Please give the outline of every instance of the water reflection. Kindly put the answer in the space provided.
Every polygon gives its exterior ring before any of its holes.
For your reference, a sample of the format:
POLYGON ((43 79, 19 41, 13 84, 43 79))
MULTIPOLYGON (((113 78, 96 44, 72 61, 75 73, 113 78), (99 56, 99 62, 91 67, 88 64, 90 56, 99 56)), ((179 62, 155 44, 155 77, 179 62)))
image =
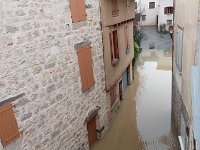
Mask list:
POLYGON ((98 142, 93 146, 92 150, 177 150, 177 136, 174 131, 173 121, 171 121, 171 61, 171 51, 167 50, 149 50, 142 53, 138 62, 138 65, 135 71, 135 79, 131 85, 126 89, 125 93, 126 97, 121 106, 117 116, 113 123, 111 128, 105 138, 98 142))

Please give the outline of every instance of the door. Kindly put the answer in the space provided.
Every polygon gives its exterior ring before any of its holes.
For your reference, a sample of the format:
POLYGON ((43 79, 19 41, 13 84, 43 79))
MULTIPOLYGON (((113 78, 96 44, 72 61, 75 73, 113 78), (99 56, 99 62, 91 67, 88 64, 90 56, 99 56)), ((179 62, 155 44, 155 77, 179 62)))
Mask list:
POLYGON ((87 124, 88 135, 89 145, 90 146, 94 143, 95 143, 97 139, 96 124, 96 117, 93 117, 87 124))
POLYGON ((123 88, 123 92, 124 91, 128 84, 128 74, 127 70, 123 73, 122 78, 123 88))
POLYGON ((127 68, 127 77, 128 85, 132 84, 131 83, 130 70, 130 64, 127 68))

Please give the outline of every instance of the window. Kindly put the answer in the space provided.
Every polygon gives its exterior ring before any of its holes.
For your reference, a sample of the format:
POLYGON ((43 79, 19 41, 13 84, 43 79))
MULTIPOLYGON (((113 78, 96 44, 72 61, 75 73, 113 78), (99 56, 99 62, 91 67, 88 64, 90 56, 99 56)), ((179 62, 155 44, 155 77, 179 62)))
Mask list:
POLYGON ((110 94, 111 106, 113 106, 116 100, 117 96, 116 89, 116 85, 114 85, 110 90, 110 94))
POLYGON ((112 65, 116 65, 118 62, 119 58, 119 54, 118 41, 118 37, 117 30, 113 30, 115 31, 111 31, 113 32, 109 34, 110 42, 111 57, 111 61, 112 65))
POLYGON ((112 0, 112 13, 113 17, 115 17, 119 15, 118 2, 118 0, 112 0))
POLYGON ((173 14, 173 7, 165 7, 164 10, 164 14, 173 14))
POLYGON ((86 10, 85 5, 85 1, 83 0, 70 0, 70 6, 72 21, 74 23, 86 20, 87 18, 86 10))
POLYGON ((179 72, 182 72, 182 58, 183 44, 183 30, 180 28, 178 28, 177 35, 177 44, 176 55, 175 59, 177 60, 175 60, 177 68, 178 68, 179 72))
POLYGON ((145 21, 146 19, 146 15, 142 15, 142 21, 145 21))
POLYGON ((78 53, 78 59, 80 71, 81 78, 82 84, 82 91, 84 92, 89 89, 94 85, 95 81, 94 82, 93 69, 92 62, 91 47, 89 46, 82 48, 78 50, 77 55, 78 53))
POLYGON ((149 2, 149 9, 154 9, 155 7, 155 2, 149 2))
POLYGON ((138 8, 138 5, 136 1, 134 4, 135 6, 135 10, 139 9, 138 8))
POLYGON ((125 36, 125 41, 126 49, 126 53, 128 51, 130 47, 129 42, 129 35, 128 28, 128 24, 125 24, 125 30, 124 28, 125 36))
POLYGON ((168 26, 172 25, 172 20, 167 20, 167 24, 168 26))
POLYGON ((3 147, 7 146, 9 144, 18 138, 20 135, 16 121, 13 110, 12 109, 12 104, 7 104, 9 105, 1 106, 0 107, 0 137, 3 147))

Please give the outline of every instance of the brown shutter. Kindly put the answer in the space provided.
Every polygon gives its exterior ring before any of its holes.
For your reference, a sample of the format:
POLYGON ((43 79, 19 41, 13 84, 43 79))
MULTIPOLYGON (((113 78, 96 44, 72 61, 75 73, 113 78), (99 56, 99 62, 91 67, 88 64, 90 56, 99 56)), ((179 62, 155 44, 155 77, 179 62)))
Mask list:
POLYGON ((80 72, 82 84, 82 88, 83 92, 87 90, 94 85, 95 81, 94 83, 93 69, 92 64, 91 47, 84 47, 86 48, 79 49, 78 52, 78 57, 80 72))
POLYGON ((112 14, 114 17, 119 15, 118 2, 117 0, 112 0, 112 14))
POLYGON ((87 124, 88 136, 89 146, 90 146, 95 143, 97 139, 96 124, 96 117, 93 117, 87 124))
POLYGON ((20 134, 18 129, 16 121, 13 110, 12 109, 12 104, 7 104, 9 105, 1 106, 0 109, 0 137, 2 144, 4 147, 11 143, 13 141, 17 138, 18 138, 20 134))
POLYGON ((117 95, 116 90, 116 85, 114 85, 110 90, 110 95, 111 105, 112 107, 114 103, 115 103, 117 95))
POLYGON ((167 14, 168 12, 168 8, 166 6, 164 9, 164 14, 167 14))
POLYGON ((128 39, 129 41, 128 34, 128 25, 126 23, 125 28, 125 39, 126 49, 130 48, 129 47, 129 43, 128 39))
POLYGON ((113 37, 114 51, 114 58, 117 59, 119 58, 119 54, 118 43, 118 37, 117 30, 116 30, 114 31, 113 32, 113 37))
POLYGON ((109 33, 110 47, 111 59, 111 63, 113 63, 114 59, 113 50, 112 37, 112 33, 109 33))
POLYGON ((83 21, 87 19, 87 17, 85 5, 85 0, 77 0, 78 2, 78 7, 79 17, 79 21, 83 21))
POLYGON ((88 89, 92 87, 94 85, 95 81, 94 82, 93 68, 93 64, 91 51, 91 47, 88 47, 88 49, 87 47, 85 51, 86 55, 86 59, 85 59, 87 66, 87 74, 88 76, 87 75, 88 81, 88 89))
POLYGON ((79 18, 78 9, 78 2, 77 4, 78 0, 70 0, 70 6, 72 21, 73 23, 78 22, 79 22, 79 18))
POLYGON ((171 7, 171 12, 173 15, 174 11, 174 7, 171 7))

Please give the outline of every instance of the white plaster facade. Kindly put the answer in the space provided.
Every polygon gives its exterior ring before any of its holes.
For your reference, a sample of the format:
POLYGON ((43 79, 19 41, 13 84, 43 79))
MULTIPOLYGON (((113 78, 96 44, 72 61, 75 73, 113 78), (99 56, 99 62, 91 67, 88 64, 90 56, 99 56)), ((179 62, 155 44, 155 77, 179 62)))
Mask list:
POLYGON ((141 24, 144 26, 156 25, 157 23, 158 8, 159 0, 140 0, 140 6, 141 20, 141 24), (149 3, 151 2, 155 2, 155 8, 149 9, 149 3), (146 19, 144 20, 142 19, 144 15, 145 17, 146 15, 146 19))
POLYGON ((137 0, 138 6, 138 12, 141 13, 141 24, 144 26, 157 25, 158 23, 158 27, 159 29, 159 25, 164 23, 167 24, 168 22, 168 20, 172 20, 172 24, 173 22, 173 14, 165 14, 164 11, 165 7, 173 7, 173 0, 137 0), (155 2, 155 8, 151 9, 149 7, 149 3, 151 2, 155 2), (146 16, 144 21, 143 17, 146 16))
POLYGON ((159 26, 164 23, 165 24, 169 26, 169 25, 170 20, 172 25, 173 23, 173 14, 166 14, 164 13, 165 7, 173 7, 173 0, 159 0, 158 16, 158 28, 159 30, 159 26))

